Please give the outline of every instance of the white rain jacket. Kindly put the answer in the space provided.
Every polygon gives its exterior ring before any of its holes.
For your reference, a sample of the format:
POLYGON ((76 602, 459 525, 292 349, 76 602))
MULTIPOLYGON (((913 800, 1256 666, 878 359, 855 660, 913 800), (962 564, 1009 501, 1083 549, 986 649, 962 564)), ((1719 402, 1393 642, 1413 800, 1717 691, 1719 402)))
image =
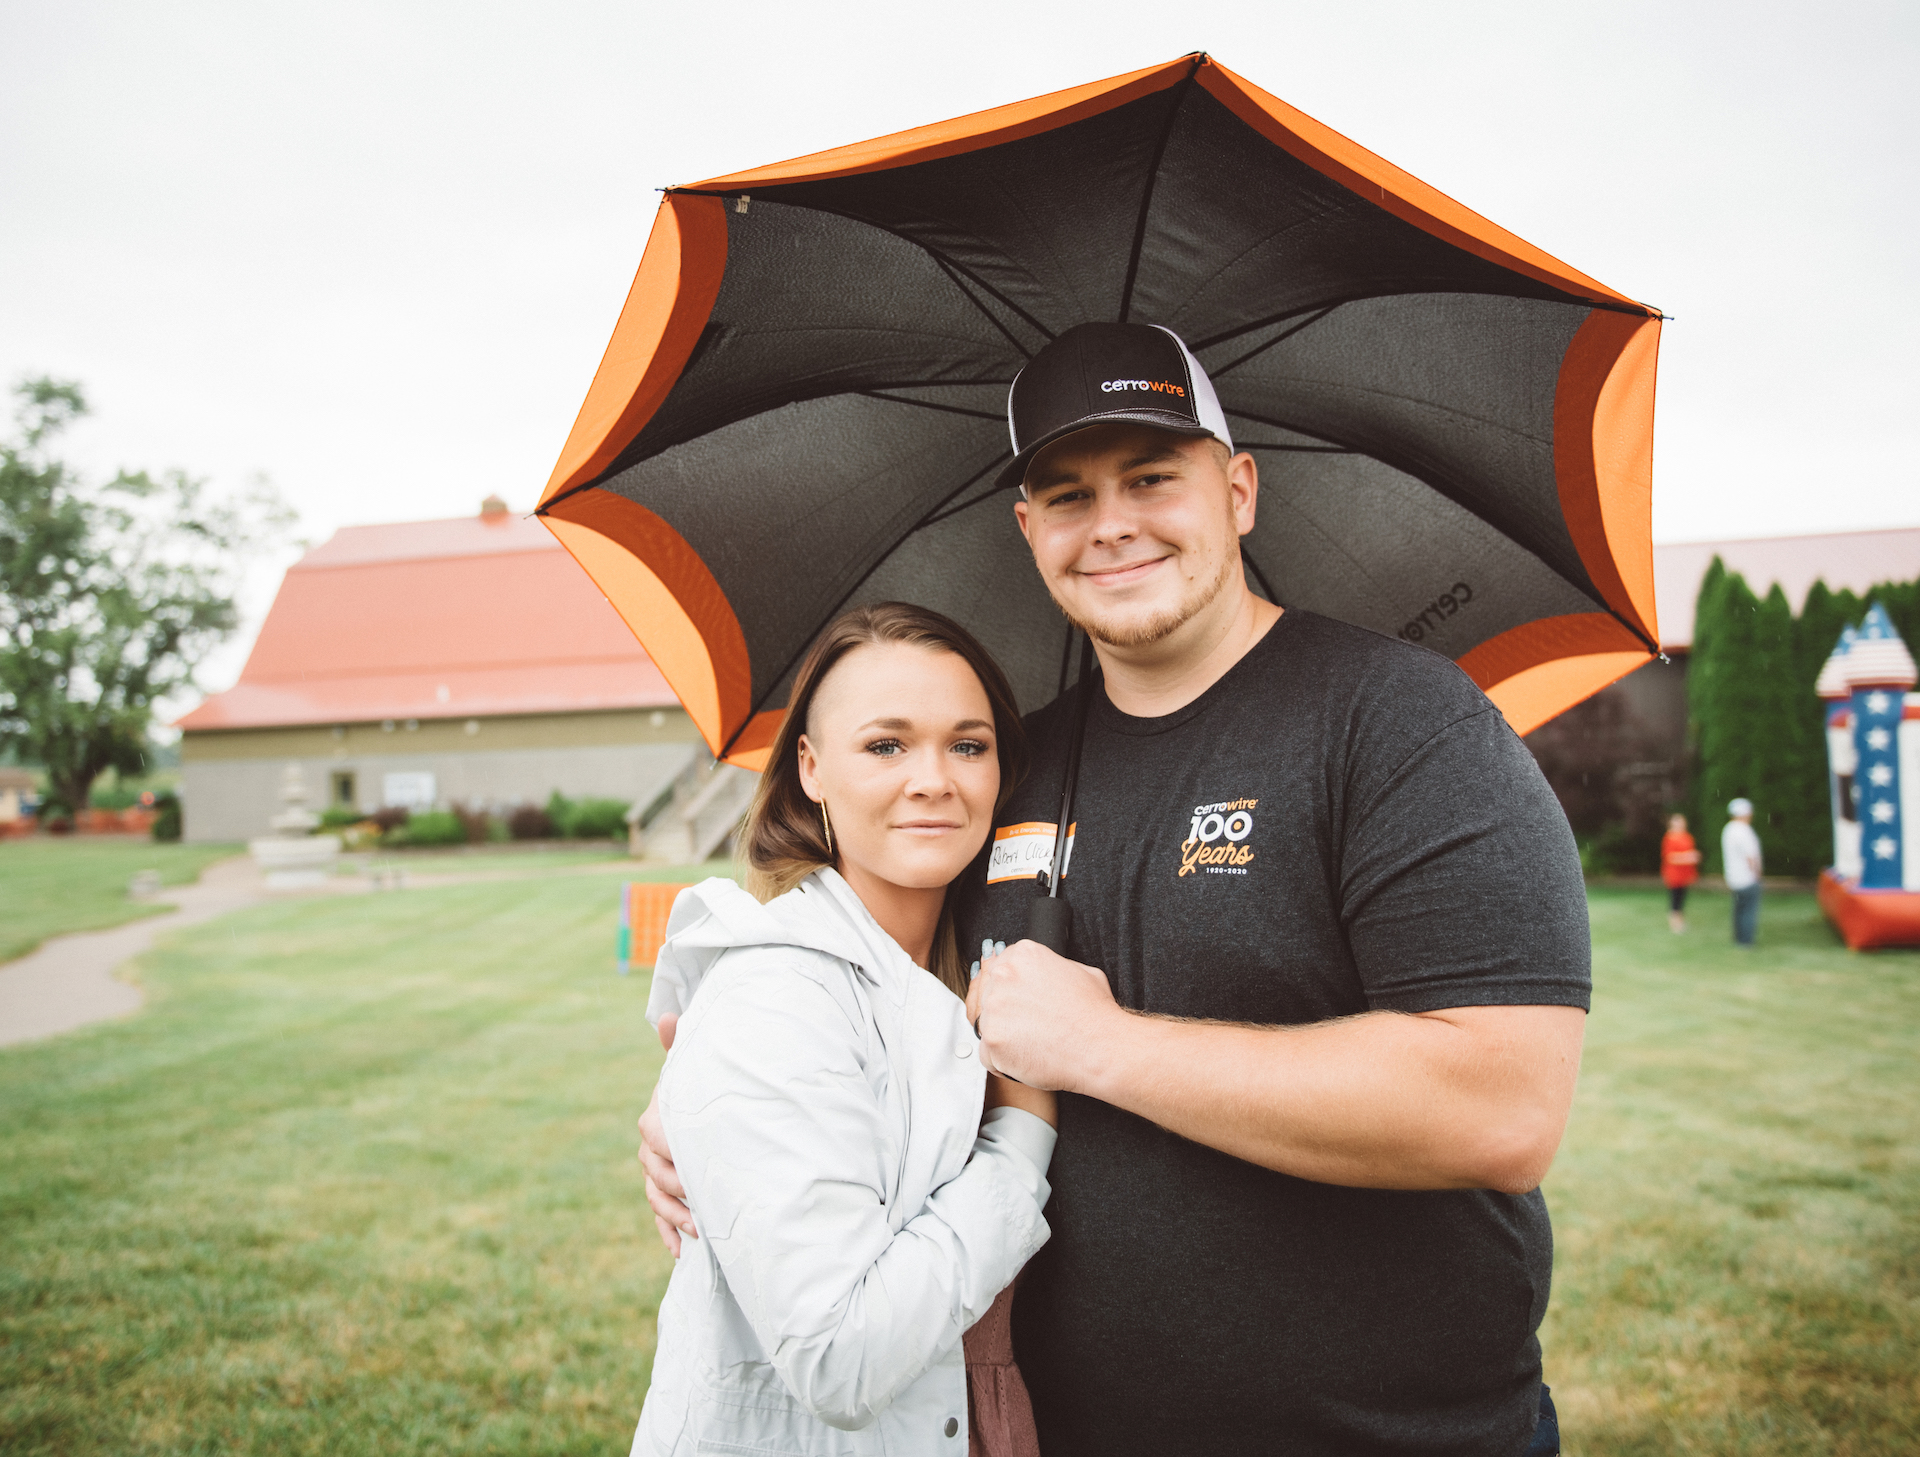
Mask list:
POLYGON ((1042 1214, 1054 1130, 1024 1111, 998 1108, 981 1124, 985 1072, 962 1002, 898 948, 837 873, 826 868, 764 907, 730 881, 713 879, 680 893, 655 968, 648 1016, 681 1015, 659 1086, 660 1111, 701 1238, 686 1240, 659 1313, 653 1377, 633 1445, 635 1456, 923 1454, 964 1457, 969 1436, 962 1336, 1049 1236, 1042 1214))

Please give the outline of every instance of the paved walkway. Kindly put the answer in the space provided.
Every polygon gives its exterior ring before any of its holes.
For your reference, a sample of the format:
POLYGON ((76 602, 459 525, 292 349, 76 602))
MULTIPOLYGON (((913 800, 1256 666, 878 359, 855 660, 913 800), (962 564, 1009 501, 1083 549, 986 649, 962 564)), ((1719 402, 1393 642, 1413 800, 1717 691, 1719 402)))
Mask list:
MULTIPOLYGON (((0 966, 0 1047, 38 1040, 138 1011, 145 993, 115 975, 130 961, 146 952, 160 935, 265 901, 294 895, 351 894, 406 887, 424 888, 480 881, 530 878, 526 870, 440 873, 386 861, 370 864, 363 875, 341 875, 308 890, 268 892, 258 866, 245 855, 208 866, 196 884, 165 888, 152 899, 177 909, 103 931, 75 933, 52 938, 23 958, 0 966)), ((547 874, 632 873, 637 863, 618 859, 560 868, 547 874)))
POLYGON ((165 888, 153 899, 177 906, 175 910, 102 931, 75 933, 49 939, 31 954, 0 966, 0 1046, 36 1040, 135 1012, 145 999, 142 990, 116 978, 115 973, 129 961, 147 951, 159 935, 262 901, 268 897, 259 868, 244 855, 209 866, 196 884, 165 888))

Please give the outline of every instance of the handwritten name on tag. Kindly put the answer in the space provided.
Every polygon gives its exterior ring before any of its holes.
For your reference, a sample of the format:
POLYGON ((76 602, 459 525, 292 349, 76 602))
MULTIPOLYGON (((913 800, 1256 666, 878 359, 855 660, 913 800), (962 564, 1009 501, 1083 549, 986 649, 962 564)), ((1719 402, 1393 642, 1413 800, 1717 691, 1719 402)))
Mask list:
MULTIPOLYGON (((1020 879, 1030 879, 1050 871, 1056 837, 1056 824, 1052 822, 1025 822, 996 829, 987 864, 986 879, 988 884, 1020 879)), ((1066 863, 1063 867, 1063 878, 1070 865, 1077 826, 1077 822, 1068 829, 1066 863)))

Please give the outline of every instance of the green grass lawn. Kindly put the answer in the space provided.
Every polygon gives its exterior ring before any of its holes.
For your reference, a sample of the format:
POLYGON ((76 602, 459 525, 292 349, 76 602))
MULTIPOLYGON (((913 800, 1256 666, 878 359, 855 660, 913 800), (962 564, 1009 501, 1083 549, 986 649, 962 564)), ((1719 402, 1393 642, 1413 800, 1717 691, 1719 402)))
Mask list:
POLYGON ((1558 1239, 1554 1299, 1541 1339, 1570 1454, 1910 1454, 1920 1450, 1920 952, 1850 953, 1841 948, 1807 895, 1769 895, 1757 949, 1731 946, 1726 895, 1697 895, 1687 936, 1667 932, 1660 892, 1594 891, 1595 987, 1580 1093, 1562 1152, 1546 1185, 1558 1239))
MULTIPOLYGON (((142 964, 152 1002, 138 1018, 0 1055, 0 1452, 33 1453, 606 1453, 624 1451, 647 1379, 654 1308, 669 1268, 643 1208, 632 1127, 659 1063, 643 1014, 646 978, 613 976, 614 895, 599 875, 538 878, 264 906, 173 936, 142 964)), ((1801 897, 1771 897, 1756 952, 1726 945, 1724 898, 1700 897, 1695 932, 1669 936, 1658 892, 1595 891, 1596 1004, 1577 1113, 1548 1187, 1559 1240, 1555 1298, 1542 1340, 1572 1454, 1906 1454, 1920 1449, 1920 954, 1846 954, 1801 897)))
POLYGON ((542 879, 262 906, 177 935, 144 960, 150 1007, 134 1019, 0 1056, 0 1452, 27 1453, 603 1453, 624 1449, 646 1387, 655 1304, 670 1265, 645 1214, 632 1129, 658 1068, 658 1047, 643 1017, 646 978, 614 975, 614 887, 595 877, 542 879))
MULTIPOLYGON (((343 855, 338 874, 366 874, 367 864, 404 872, 408 877, 497 875, 518 877, 546 873, 627 870, 629 880, 658 880, 668 873, 659 866, 633 861, 624 845, 609 841, 602 847, 570 842, 565 848, 523 849, 515 846, 433 849, 380 850, 343 855)), ((672 878, 695 879, 705 875, 729 873, 729 868, 720 862, 689 872, 686 867, 672 867, 672 878)))
POLYGON ((131 902, 127 897, 128 884, 136 870, 158 869, 165 884, 192 883, 206 865, 240 852, 241 846, 168 844, 116 837, 38 835, 0 841, 0 963, 26 954, 47 937, 77 931, 103 929, 166 910, 164 905, 131 902))

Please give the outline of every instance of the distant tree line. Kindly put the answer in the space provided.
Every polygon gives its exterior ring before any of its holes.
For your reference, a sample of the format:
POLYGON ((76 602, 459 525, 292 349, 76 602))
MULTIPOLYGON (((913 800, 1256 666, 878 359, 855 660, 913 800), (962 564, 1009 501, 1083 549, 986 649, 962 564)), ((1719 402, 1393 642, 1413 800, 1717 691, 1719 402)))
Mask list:
POLYGON ((1859 595, 1815 582, 1797 618, 1777 582, 1762 599, 1716 556, 1704 578, 1698 598, 1687 683, 1693 760, 1690 812, 1695 833, 1712 869, 1718 869, 1718 842, 1728 803, 1739 795, 1753 800, 1769 873, 1812 877, 1833 858, 1823 715, 1813 685, 1845 626, 1858 623, 1873 602, 1881 602, 1910 647, 1920 647, 1920 581, 1878 584, 1859 595))

